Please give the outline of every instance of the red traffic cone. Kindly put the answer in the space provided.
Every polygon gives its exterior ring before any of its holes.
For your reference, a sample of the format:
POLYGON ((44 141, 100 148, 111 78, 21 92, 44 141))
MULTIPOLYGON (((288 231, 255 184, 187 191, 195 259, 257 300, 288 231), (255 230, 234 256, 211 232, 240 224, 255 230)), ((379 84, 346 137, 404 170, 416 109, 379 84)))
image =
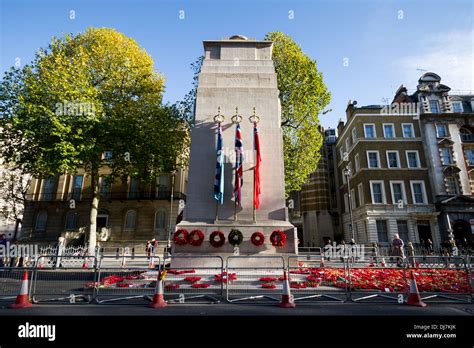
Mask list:
POLYGON ((288 277, 288 273, 284 270, 283 288, 283 292, 279 306, 282 308, 294 308, 297 306, 296 305, 293 300, 291 295, 289 281, 288 277))
POLYGON ((32 306, 32 304, 29 299, 28 288, 28 273, 26 270, 23 275, 23 279, 21 285, 20 293, 17 297, 15 303, 8 306, 8 308, 14 309, 18 309, 30 307, 32 306))
POLYGON ((164 298, 164 289, 163 285, 164 281, 164 276, 163 276, 160 271, 157 280, 157 285, 155 289, 155 295, 154 293, 152 304, 151 302, 150 307, 155 308, 162 308, 167 306, 167 304, 164 298))
POLYGON ((426 307, 428 305, 427 304, 421 301, 421 298, 418 289, 414 273, 412 271, 411 276, 409 292, 409 295, 407 300, 407 304, 409 305, 422 307, 426 307))

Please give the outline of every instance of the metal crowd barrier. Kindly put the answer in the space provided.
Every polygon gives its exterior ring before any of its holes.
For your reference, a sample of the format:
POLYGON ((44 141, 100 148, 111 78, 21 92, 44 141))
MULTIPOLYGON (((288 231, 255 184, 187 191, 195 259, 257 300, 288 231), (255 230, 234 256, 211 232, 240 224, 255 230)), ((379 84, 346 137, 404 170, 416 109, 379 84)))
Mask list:
POLYGON ((449 256, 430 256, 416 257, 408 257, 406 261, 410 272, 414 273, 422 301, 436 303, 449 303, 453 302, 472 303, 473 296, 472 279, 471 270, 469 266, 469 257, 449 256))
POLYGON ((167 272, 164 282, 164 294, 168 303, 203 303, 203 300, 208 300, 212 303, 219 303, 223 298, 223 291, 224 285, 227 280, 227 275, 224 270, 224 262, 221 256, 194 255, 192 256, 176 256, 164 259, 164 268, 167 272), (193 265, 190 264, 187 260, 192 260, 193 265), (205 267, 201 265, 205 263, 205 267))
POLYGON ((85 256, 71 256, 41 255, 36 258, 30 293, 33 303, 46 302, 91 303, 94 297, 94 286, 97 277, 95 257, 85 256), (41 259, 47 259, 47 262, 41 264, 41 259))
POLYGON ((406 265, 402 258, 394 257, 373 257, 368 260, 347 260, 348 274, 348 300, 354 302, 368 302, 375 301, 378 303, 403 303, 407 295, 408 290, 408 286, 406 270, 406 265))
POLYGON ((324 262, 321 255, 317 255, 292 256, 288 257, 288 269, 291 292, 295 302, 303 302, 307 303, 316 302, 343 302, 347 300, 347 284, 348 274, 346 264, 346 260, 337 259, 331 262, 324 262))
POLYGON ((128 256, 124 265, 121 258, 117 261, 112 255, 111 257, 102 257, 99 263, 97 282, 93 285, 96 290, 95 302, 99 304, 121 301, 126 301, 127 303, 134 304, 138 302, 151 301, 155 288, 159 270, 161 267, 161 259, 155 255, 154 260, 145 256, 128 256), (110 259, 112 263, 107 262, 110 259), (153 261, 152 265, 149 261, 153 261))
MULTIPOLYGON (((28 278, 31 279, 33 272, 33 268, 29 267, 17 267, 13 268, 9 267, 2 267, 0 270, 0 301, 7 300, 11 301, 15 299, 19 293, 19 291, 24 274, 24 272, 28 272, 28 278)), ((31 289, 31 282, 30 287, 31 289)))
POLYGON ((226 300, 230 303, 234 303, 238 302, 245 303, 268 303, 268 301, 279 301, 283 287, 283 279, 285 268, 285 259, 281 256, 229 256, 226 261, 226 271, 228 276, 235 279, 227 281, 226 288, 226 300), (241 260, 250 259, 255 266, 243 266, 241 260))

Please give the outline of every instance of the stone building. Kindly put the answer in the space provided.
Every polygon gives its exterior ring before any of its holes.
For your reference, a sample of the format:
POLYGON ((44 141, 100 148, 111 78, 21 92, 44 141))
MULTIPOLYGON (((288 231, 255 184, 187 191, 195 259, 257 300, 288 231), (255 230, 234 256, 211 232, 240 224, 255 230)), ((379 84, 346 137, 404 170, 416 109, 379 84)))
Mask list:
POLYGON ((473 194, 474 184, 474 95, 461 95, 451 94, 448 86, 441 84, 441 78, 436 74, 429 72, 420 77, 415 93, 408 95, 406 87, 401 86, 394 97, 394 103, 418 103, 420 114, 419 122, 422 136, 430 181, 431 200, 436 204, 437 209, 440 213, 438 220, 440 228, 442 242, 454 237, 458 245, 474 244, 474 199, 473 194))
MULTIPOLYGON (((136 178, 130 177, 109 182, 107 178, 107 171, 104 169, 99 180, 101 198, 99 202, 97 221, 98 240, 102 245, 136 243, 155 238, 163 241, 167 240, 170 229, 174 231, 177 216, 182 209, 187 185, 187 170, 179 170, 173 175, 169 173, 161 175, 152 184, 143 184, 136 178), (171 185, 174 180, 173 203, 171 207, 171 185)), ((58 177, 40 178, 33 179, 25 208, 22 227, 19 239, 25 241, 56 242, 59 236, 66 237, 68 242, 75 240, 83 244, 86 234, 91 206, 91 177, 82 171, 78 171, 75 175, 66 174, 58 177)))
POLYGON ((350 240, 353 236, 357 243, 370 244, 376 242, 386 246, 390 243, 394 234, 398 233, 403 240, 419 244, 430 238, 435 245, 440 243, 440 235, 436 210, 429 181, 429 172, 417 110, 402 110, 376 105, 357 107, 357 102, 349 102, 346 111, 347 118, 346 123, 340 121, 338 128, 339 137, 337 141, 339 188, 341 199, 342 225, 345 241, 350 240))
POLYGON ((316 169, 310 176, 307 183, 304 184, 300 192, 300 209, 302 217, 302 225, 303 229, 300 244, 307 247, 322 246, 325 240, 329 240, 333 241, 335 237, 339 237, 339 215, 338 211, 339 203, 339 198, 337 194, 337 190, 339 186, 336 171, 336 162, 337 158, 336 143, 337 138, 335 129, 330 129, 324 130, 321 126, 320 130, 324 137, 324 142, 321 148, 321 158, 316 169))

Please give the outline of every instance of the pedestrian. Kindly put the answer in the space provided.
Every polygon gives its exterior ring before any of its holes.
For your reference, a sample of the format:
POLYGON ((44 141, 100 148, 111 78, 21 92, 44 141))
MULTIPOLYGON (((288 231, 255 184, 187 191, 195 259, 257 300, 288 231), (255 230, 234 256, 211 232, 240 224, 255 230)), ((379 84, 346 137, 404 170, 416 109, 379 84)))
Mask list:
POLYGON ((145 249, 148 261, 150 259, 151 253, 151 242, 149 239, 146 243, 146 247, 145 249))
POLYGON ((434 251, 433 247, 433 243, 432 243, 431 239, 428 238, 426 241, 426 245, 427 249, 429 255, 432 255, 434 251))
POLYGON ((408 242, 407 245, 407 255, 409 259, 412 266, 413 267, 415 267, 416 264, 414 247, 412 243, 413 242, 408 242))
POLYGON ((154 256, 156 251, 157 243, 157 242, 155 238, 154 237, 151 241, 151 255, 154 256))
POLYGON ((58 239, 57 248, 57 252, 56 259, 55 268, 61 267, 61 259, 65 249, 65 243, 66 241, 64 237, 60 236, 58 239))
POLYGON ((400 238, 398 234, 394 234, 393 240, 392 243, 392 256, 396 257, 397 262, 397 266, 401 266, 403 265, 404 253, 403 246, 404 248, 404 243, 402 239, 400 238))
POLYGON ((344 261, 344 257, 347 256, 346 253, 346 244, 344 240, 342 240, 339 245, 339 248, 341 255, 340 259, 342 263, 344 261))

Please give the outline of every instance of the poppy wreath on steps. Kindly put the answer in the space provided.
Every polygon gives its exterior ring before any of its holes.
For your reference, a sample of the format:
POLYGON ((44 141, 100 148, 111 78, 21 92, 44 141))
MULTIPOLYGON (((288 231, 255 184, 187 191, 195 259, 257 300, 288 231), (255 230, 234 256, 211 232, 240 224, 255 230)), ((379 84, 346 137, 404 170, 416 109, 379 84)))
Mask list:
POLYGON ((176 245, 183 245, 187 244, 188 232, 186 229, 178 229, 174 234, 173 240, 176 245))
POLYGON ((274 231, 273 231, 270 237, 270 240, 273 246, 277 248, 283 248, 286 244, 286 236, 284 232, 280 230, 276 230, 274 231))
POLYGON ((221 231, 213 231, 210 235, 209 240, 210 244, 214 247, 221 247, 224 245, 225 241, 225 237, 223 232, 221 231))
POLYGON ((243 239, 243 235, 241 231, 237 229, 232 229, 229 234, 228 237, 229 243, 234 246, 240 245, 242 243, 243 239))
POLYGON ((195 229, 197 230, 192 230, 190 234, 188 236, 187 240, 190 245, 196 246, 200 246, 202 243, 204 239, 204 233, 200 230, 195 229))
POLYGON ((253 245, 258 246, 260 246, 264 244, 265 237, 263 233, 261 232, 254 232, 251 237, 251 241, 253 245))

